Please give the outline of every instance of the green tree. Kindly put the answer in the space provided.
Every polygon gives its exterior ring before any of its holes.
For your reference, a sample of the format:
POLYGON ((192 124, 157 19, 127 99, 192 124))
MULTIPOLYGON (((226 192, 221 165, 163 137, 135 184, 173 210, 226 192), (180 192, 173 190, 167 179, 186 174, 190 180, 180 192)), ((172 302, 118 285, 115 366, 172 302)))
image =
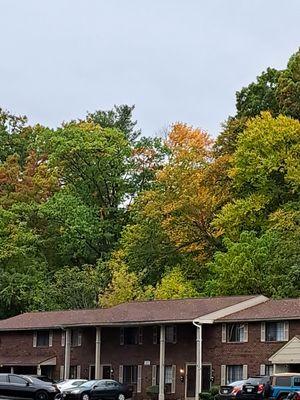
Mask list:
POLYGON ((287 67, 280 75, 276 92, 281 113, 296 119, 300 120, 300 48, 290 59, 288 63, 287 67))
POLYGON ((199 294, 191 281, 186 279, 180 267, 177 266, 163 276, 162 280, 157 285, 154 291, 154 295, 155 299, 175 299, 196 297, 200 295, 199 294))
POLYGON ((100 263, 95 266, 89 265, 85 265, 81 267, 70 267, 66 266, 56 271, 49 281, 45 282, 44 286, 39 286, 35 292, 35 296, 29 307, 30 310, 50 310, 71 309, 94 308, 98 307, 98 299, 100 294, 109 282, 109 275, 105 264, 100 263))
POLYGON ((234 242, 228 239, 224 239, 227 251, 225 252, 217 252, 209 266, 211 270, 211 277, 206 284, 206 292, 210 295, 229 295, 262 294, 268 296, 276 297, 297 296, 299 292, 299 283, 296 278, 299 274, 300 256, 299 251, 300 239, 300 235, 283 235, 273 230, 269 230, 260 237, 254 232, 249 232, 245 231, 241 233, 239 240, 234 242))
POLYGON ((300 151, 300 122, 284 116, 273 118, 268 112, 259 117, 253 119, 247 124, 247 128, 239 138, 236 151, 234 154, 232 168, 230 172, 234 193, 233 200, 225 205, 214 221, 214 225, 219 227, 231 238, 237 238, 242 231, 255 229, 257 232, 265 228, 269 215, 290 202, 299 201, 300 185, 299 167, 300 151))
POLYGON ((136 129, 137 121, 133 119, 133 112, 136 106, 122 105, 114 105, 113 109, 105 111, 103 110, 98 110, 93 113, 88 113, 87 120, 100 125, 103 128, 112 128, 117 129, 124 134, 127 139, 131 142, 134 142, 141 133, 140 129, 136 129))
POLYGON ((269 111, 273 116, 277 116, 279 113, 279 106, 276 94, 276 90, 278 85, 278 82, 281 72, 273 68, 267 68, 267 70, 257 77, 256 81, 243 88, 236 93, 236 107, 237 111, 236 118, 247 117, 254 117, 258 115, 263 111, 269 111))

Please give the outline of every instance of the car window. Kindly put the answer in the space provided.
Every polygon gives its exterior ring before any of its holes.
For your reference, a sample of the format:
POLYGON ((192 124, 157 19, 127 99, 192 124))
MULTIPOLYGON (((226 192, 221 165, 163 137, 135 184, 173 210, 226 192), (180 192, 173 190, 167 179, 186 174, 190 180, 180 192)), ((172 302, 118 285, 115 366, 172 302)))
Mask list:
POLYGON ((106 386, 107 383, 104 381, 97 381, 95 385, 97 387, 102 387, 106 386))
POLYGON ((89 388, 93 386, 98 384, 99 381, 93 380, 92 381, 88 381, 86 382, 81 384, 80 387, 85 387, 89 388))
POLYGON ((0 375, 0 382, 7 382, 7 375, 0 375))
POLYGON ((291 377, 283 376, 277 376, 275 382, 275 384, 276 386, 289 387, 291 386, 291 377))
POLYGON ((294 377, 294 386, 300 387, 300 377, 294 377))
POLYGON ((111 387, 118 387, 119 386, 117 382, 109 381, 107 381, 106 384, 106 386, 111 387))
POLYGON ((10 383, 18 384, 27 385, 27 381, 24 379, 18 376, 14 376, 13 375, 9 376, 9 379, 10 383))

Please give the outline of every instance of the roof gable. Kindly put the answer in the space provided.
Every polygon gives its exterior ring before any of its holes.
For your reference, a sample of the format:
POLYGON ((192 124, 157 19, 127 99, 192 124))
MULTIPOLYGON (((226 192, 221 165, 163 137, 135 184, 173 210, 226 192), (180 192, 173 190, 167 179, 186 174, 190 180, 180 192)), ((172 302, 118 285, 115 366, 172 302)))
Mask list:
POLYGON ((300 338, 299 336, 295 336, 268 359, 274 364, 299 364, 300 362, 300 338))

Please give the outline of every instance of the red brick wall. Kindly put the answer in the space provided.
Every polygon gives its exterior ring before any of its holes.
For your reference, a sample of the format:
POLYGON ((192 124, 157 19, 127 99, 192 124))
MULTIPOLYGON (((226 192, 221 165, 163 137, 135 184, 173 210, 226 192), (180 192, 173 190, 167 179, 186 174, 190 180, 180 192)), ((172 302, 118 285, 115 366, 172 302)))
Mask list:
MULTIPOLYGON (((248 343, 221 343, 221 324, 207 325, 203 327, 203 363, 211 363, 214 371, 215 384, 219 384, 221 365, 248 364, 248 375, 257 375, 260 371, 260 364, 268 363, 268 358, 285 343, 268 343, 260 341, 260 323, 248 323, 248 343)), ((143 328, 143 345, 120 345, 119 328, 102 328, 101 359, 101 364, 111 365, 114 370, 114 378, 119 380, 119 365, 142 365, 142 393, 139 397, 145 398, 145 391, 147 387, 152 385, 152 365, 159 364, 159 331, 157 344, 153 344, 153 329, 150 325, 143 328), (150 366, 144 365, 144 361, 150 361, 150 366)), ((13 357, 23 357, 29 360, 33 357, 38 356, 42 358, 57 356, 57 365, 55 369, 55 377, 59 378, 60 365, 64 365, 64 348, 61 344, 61 330, 54 330, 52 347, 42 348, 33 348, 33 333, 28 331, 11 333, 7 332, 0 332, 0 358, 13 357)), ((196 328, 191 324, 182 324, 177 326, 177 344, 166 344, 165 365, 176 365, 176 393, 167 397, 179 399, 184 397, 185 384, 180 381, 180 368, 185 369, 187 363, 195 363, 196 337, 196 328)), ((84 328, 82 336, 82 346, 71 348, 71 356, 70 365, 81 365, 81 374, 83 378, 88 378, 89 366, 94 364, 95 356, 95 328, 84 328)), ((300 333, 300 321, 290 321, 289 339, 300 333)))
MULTIPOLYGON (((212 362, 214 371, 215 383, 220 385, 220 379, 221 365, 235 365, 248 364, 248 375, 258 375, 260 372, 260 364, 269 364, 268 358, 283 346, 287 342, 261 342, 261 322, 248 324, 248 343, 222 343, 221 338, 222 324, 208 325, 203 328, 203 362, 212 362)), ((296 335, 300 335, 300 321, 290 321, 289 326, 289 339, 292 339, 296 335)))

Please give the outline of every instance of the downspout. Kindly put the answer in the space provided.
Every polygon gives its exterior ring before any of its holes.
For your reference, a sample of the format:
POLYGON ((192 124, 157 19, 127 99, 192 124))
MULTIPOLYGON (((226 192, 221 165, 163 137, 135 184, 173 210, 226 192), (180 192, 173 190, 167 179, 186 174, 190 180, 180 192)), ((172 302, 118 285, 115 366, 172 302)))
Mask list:
POLYGON ((201 393, 202 389, 202 324, 194 320, 192 325, 196 326, 196 372, 195 393, 195 400, 199 400, 199 394, 201 393))

